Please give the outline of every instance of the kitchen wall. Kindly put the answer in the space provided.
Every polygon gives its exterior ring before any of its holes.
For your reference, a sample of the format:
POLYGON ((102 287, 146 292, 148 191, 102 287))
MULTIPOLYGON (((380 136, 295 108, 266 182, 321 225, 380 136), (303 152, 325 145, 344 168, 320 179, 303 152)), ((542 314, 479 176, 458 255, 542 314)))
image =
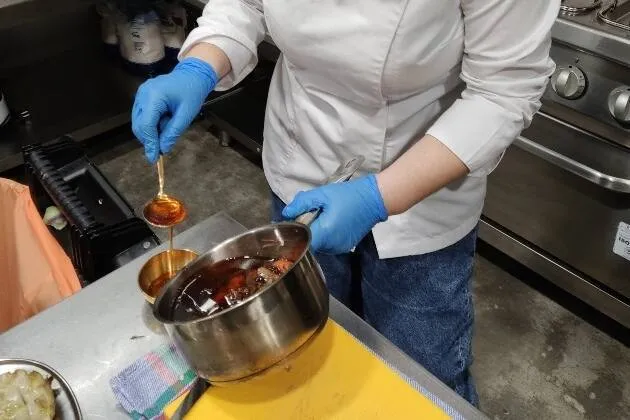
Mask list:
POLYGON ((98 17, 93 9, 93 1, 81 0, 31 0, 8 6, 0 4, 0 79, 10 76, 13 71, 27 65, 34 65, 41 60, 72 49, 88 45, 98 45, 100 41, 100 29, 98 17))

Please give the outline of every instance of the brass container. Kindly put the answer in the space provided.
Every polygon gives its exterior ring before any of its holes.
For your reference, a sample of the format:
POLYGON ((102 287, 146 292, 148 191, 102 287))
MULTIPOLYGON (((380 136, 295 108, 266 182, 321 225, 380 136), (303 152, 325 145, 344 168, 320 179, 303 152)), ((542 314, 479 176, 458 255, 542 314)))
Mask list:
POLYGON ((147 301, 151 304, 153 304, 161 289, 173 279, 179 271, 197 258, 198 254, 192 250, 184 249, 174 249, 171 251, 167 250, 153 256, 144 264, 139 273, 138 278, 138 284, 141 291, 147 301))

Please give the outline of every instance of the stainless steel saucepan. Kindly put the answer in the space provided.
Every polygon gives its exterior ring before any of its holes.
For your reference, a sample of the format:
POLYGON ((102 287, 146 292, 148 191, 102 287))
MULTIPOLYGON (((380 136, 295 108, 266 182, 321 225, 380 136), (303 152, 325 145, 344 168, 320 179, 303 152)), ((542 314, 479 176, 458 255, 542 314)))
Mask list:
MULTIPOLYGON (((311 237, 308 226, 317 216, 317 211, 300 216, 295 222, 280 222, 256 228, 225 241, 203 254, 183 270, 163 289, 153 305, 154 316, 165 325, 168 332, 189 363, 201 377, 216 385, 225 384, 246 380, 279 363, 315 337, 327 322, 329 311, 329 296, 321 269, 309 249, 311 237), (187 322, 174 321, 173 310, 177 297, 190 278, 214 263, 243 256, 273 258, 283 257, 295 262, 284 276, 238 304, 219 312, 187 322)), ((327 182, 342 182, 348 180, 364 161, 361 156, 344 163, 327 182)))

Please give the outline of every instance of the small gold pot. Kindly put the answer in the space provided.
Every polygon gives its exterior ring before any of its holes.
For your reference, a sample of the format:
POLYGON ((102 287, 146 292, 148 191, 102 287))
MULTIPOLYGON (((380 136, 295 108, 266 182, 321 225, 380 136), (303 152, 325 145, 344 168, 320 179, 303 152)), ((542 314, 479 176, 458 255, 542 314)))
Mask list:
POLYGON ((138 278, 138 285, 146 300, 152 305, 163 287, 175 277, 178 272, 191 262, 197 258, 198 254, 192 250, 184 249, 174 249, 171 251, 167 250, 153 256, 144 264, 139 273, 138 278))

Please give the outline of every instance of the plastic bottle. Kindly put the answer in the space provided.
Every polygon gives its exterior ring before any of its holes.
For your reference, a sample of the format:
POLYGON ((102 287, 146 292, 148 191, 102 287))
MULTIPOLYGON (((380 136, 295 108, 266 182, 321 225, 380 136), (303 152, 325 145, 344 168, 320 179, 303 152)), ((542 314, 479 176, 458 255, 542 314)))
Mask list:
POLYGON ((6 123, 8 122, 10 117, 10 113, 8 105, 6 101, 6 99, 1 90, 0 92, 0 127, 1 127, 6 123))
POLYGON ((117 24, 117 30, 120 46, 120 54, 125 67, 132 73, 151 77, 164 72, 165 50, 160 28, 160 20, 156 12, 148 1, 133 1, 129 0, 124 3, 122 10, 122 15, 117 24))
POLYGON ((155 5, 161 20, 161 33, 165 48, 165 54, 168 65, 172 66, 177 63, 177 57, 184 42, 186 37, 187 17, 185 8, 176 0, 162 0, 155 5))
POLYGON ((119 42, 116 24, 117 24, 118 10, 112 1, 100 1, 96 6, 97 12, 101 18, 101 37, 106 53, 113 57, 117 57, 119 53, 119 42))

